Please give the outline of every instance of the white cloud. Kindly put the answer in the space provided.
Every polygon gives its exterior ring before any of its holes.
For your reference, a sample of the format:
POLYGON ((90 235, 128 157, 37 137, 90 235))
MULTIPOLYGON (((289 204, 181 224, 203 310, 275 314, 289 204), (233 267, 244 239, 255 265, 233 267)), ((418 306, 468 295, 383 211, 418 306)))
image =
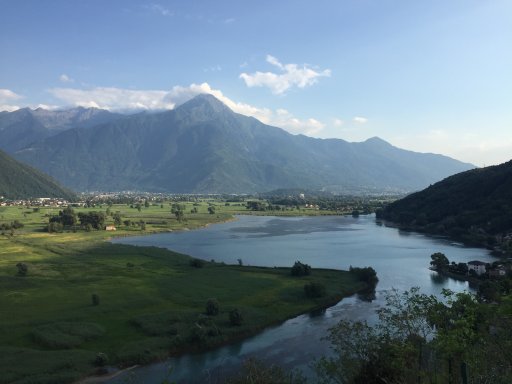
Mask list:
POLYGON ((368 119, 364 117, 359 116, 355 116, 352 120, 354 123, 359 124, 364 124, 368 122, 368 119))
POLYGON ((248 87, 267 87, 275 94, 283 94, 289 89, 294 86, 301 88, 315 84, 320 77, 330 77, 331 71, 328 69, 318 72, 311 68, 305 64, 301 67, 296 64, 283 64, 276 58, 267 54, 266 60, 268 63, 280 69, 283 73, 278 74, 271 72, 262 72, 258 71, 252 74, 242 73, 239 77, 245 82, 248 87))
POLYGON ((55 88, 48 90, 52 95, 68 104, 76 106, 92 107, 110 110, 118 110, 122 111, 137 110, 169 109, 175 106, 167 103, 163 100, 167 92, 163 91, 147 90, 133 90, 109 87, 97 87, 86 90, 74 88, 55 88))
POLYGON ((20 106, 12 104, 15 101, 23 98, 23 96, 19 95, 12 91, 8 89, 0 89, 0 111, 10 111, 8 112, 14 111, 21 108, 20 107, 20 106))
POLYGON ((75 80, 69 77, 69 76, 65 74, 61 74, 59 77, 59 81, 63 82, 64 83, 73 83, 74 81, 75 80))
POLYGON ((339 127, 343 126, 344 122, 344 121, 338 118, 334 118, 332 122, 333 126, 335 127, 339 127))
POLYGON ((159 4, 153 3, 154 4, 147 5, 146 8, 151 11, 159 14, 163 16, 173 16, 173 12, 170 11, 170 10, 159 4))
POLYGON ((48 90, 52 95, 69 105, 98 108, 118 111, 156 110, 172 109, 199 94, 207 93, 214 96, 235 112, 248 116, 254 117, 266 124, 280 127, 294 134, 301 134, 313 135, 324 128, 324 124, 314 118, 300 119, 284 109, 273 110, 254 106, 244 103, 234 101, 227 97, 219 90, 214 89, 207 83, 193 84, 187 87, 175 86, 170 91, 154 90, 127 90, 129 89, 99 87, 86 90, 73 88, 56 88, 48 90))
POLYGON ((234 22, 235 22, 235 18, 228 18, 224 20, 225 25, 226 24, 230 24, 234 22))

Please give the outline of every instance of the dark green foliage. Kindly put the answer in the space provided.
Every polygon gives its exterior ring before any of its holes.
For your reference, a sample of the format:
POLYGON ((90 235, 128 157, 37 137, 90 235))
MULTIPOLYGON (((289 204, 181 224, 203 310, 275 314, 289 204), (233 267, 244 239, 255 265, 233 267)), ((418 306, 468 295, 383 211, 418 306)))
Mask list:
POLYGON ((471 168, 471 166, 439 155, 415 153, 399 149, 377 138, 373 138, 361 143, 351 143, 338 139, 320 140, 300 135, 293 135, 281 129, 263 124, 253 118, 236 114, 211 95, 200 95, 171 111, 152 114, 137 114, 99 126, 67 130, 44 140, 30 139, 30 150, 16 152, 18 158, 44 170, 60 181, 79 190, 142 190, 149 191, 226 193, 267 191, 283 187, 312 188, 329 185, 340 191, 347 187, 354 191, 356 185, 358 190, 393 187, 400 190, 416 190, 454 173, 471 168))
POLYGON ((98 294, 95 293, 91 295, 91 299, 93 307, 94 306, 98 306, 100 303, 100 298, 98 294))
POLYGON ((300 261, 296 261, 291 269, 291 275, 294 276, 306 276, 311 274, 311 267, 307 264, 301 263, 300 261))
POLYGON ((204 266, 205 262, 205 261, 201 259, 194 258, 190 260, 190 265, 193 267, 198 268, 202 268, 204 266))
POLYGON ((371 267, 362 267, 364 268, 350 266, 349 271, 357 276, 358 279, 366 283, 370 286, 374 286, 378 283, 378 279, 376 271, 371 267))
POLYGON ((447 270, 449 265, 449 261, 448 258, 442 253, 438 252, 431 255, 431 260, 430 265, 437 270, 442 271, 447 270))
POLYGON ((243 321, 243 317, 241 312, 236 308, 229 312, 229 316, 230 324, 233 326, 238 326, 242 325, 243 321))
POLYGON ((215 214, 215 207, 213 206, 209 206, 208 209, 208 213, 211 214, 215 214))
POLYGON ((32 339, 38 344, 46 348, 57 349, 68 349, 77 347, 86 341, 100 337, 106 332, 99 324, 91 323, 59 322, 34 328, 31 333, 32 339))
POLYGON ((104 367, 108 362, 108 357, 105 353, 99 352, 96 356, 94 361, 94 365, 98 367, 104 367))
POLYGON ((59 222, 50 221, 48 225, 47 226, 47 231, 50 233, 59 233, 63 231, 63 225, 59 222))
MULTIPOLYGON (((49 223, 58 223, 62 225, 62 227, 71 227, 77 224, 77 216, 74 211, 72 207, 68 207, 63 210, 59 211, 59 215, 58 216, 54 216, 49 219, 49 223)), ((53 232, 51 231, 49 230, 49 232, 53 232)))
POLYGON ((216 298, 211 298, 207 300, 206 305, 205 313, 209 316, 216 316, 219 312, 219 304, 216 298))
POLYGON ((120 226, 122 221, 121 217, 119 213, 114 213, 113 215, 114 225, 116 226, 120 226))
POLYGON ((410 195, 389 205, 379 213, 380 217, 414 229, 456 237, 486 246, 494 246, 498 244, 504 247, 509 247, 502 241, 501 234, 512 232, 512 161, 500 165, 472 170, 455 175, 435 184, 424 190, 410 195))
POLYGON ((320 283, 315 282, 311 282, 304 285, 304 290, 306 297, 311 298, 317 298, 324 297, 326 294, 326 289, 324 285, 320 283))
POLYGON ((82 227, 86 227, 89 225, 93 228, 97 230, 103 229, 105 222, 105 214, 102 212, 90 211, 92 212, 80 212, 78 215, 79 220, 82 227))
POLYGON ((26 276, 28 272, 28 268, 27 264, 21 262, 16 264, 17 270, 17 274, 20 276, 26 276))
POLYGON ((59 186, 57 182, 50 177, 35 169, 19 162, 9 156, 0 149, 0 196, 10 199, 18 199, 42 197, 50 197, 63 198, 71 201, 75 199, 74 193, 59 186))
POLYGON ((420 293, 417 287, 403 293, 391 292, 386 298, 386 306, 378 310, 380 321, 373 327, 364 322, 354 322, 343 320, 331 329, 328 338, 334 351, 331 356, 321 358, 317 363, 318 381, 324 383, 450 383, 460 383, 463 375, 469 374, 469 382, 476 383, 490 382, 504 384, 510 382, 512 375, 512 334, 510 330, 511 322, 509 314, 511 302, 503 308, 479 303, 473 295, 466 293, 455 294, 449 291, 444 291, 445 299, 440 299, 420 293), (462 371, 461 367, 469 367, 462 371))

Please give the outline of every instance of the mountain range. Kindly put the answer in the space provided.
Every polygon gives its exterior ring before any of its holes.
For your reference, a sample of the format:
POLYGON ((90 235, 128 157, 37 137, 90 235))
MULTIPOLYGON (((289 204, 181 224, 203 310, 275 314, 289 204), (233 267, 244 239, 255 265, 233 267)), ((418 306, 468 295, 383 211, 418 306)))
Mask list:
POLYGON ((401 192, 418 190, 453 174, 473 168, 471 164, 463 163, 442 155, 418 153, 397 148, 376 137, 360 143, 352 143, 339 139, 317 139, 301 135, 293 135, 279 128, 266 125, 253 118, 235 113, 212 95, 199 95, 171 111, 124 116, 100 110, 78 109, 62 111, 60 118, 52 118, 50 112, 24 110, 0 114, 0 137, 3 148, 18 159, 42 170, 69 187, 79 191, 92 190, 136 190, 181 193, 251 193, 283 188, 303 188, 341 192, 401 192), (4 131, 15 138, 13 124, 6 124, 5 118, 14 119, 20 132, 28 132, 22 139, 4 141, 4 131), (18 120, 11 117, 17 113, 26 117, 18 120))
POLYGON ((31 167, 21 163, 11 157, 4 152, 0 150, 0 196, 9 199, 24 199, 41 197, 60 198, 72 201, 75 197, 74 193, 60 186, 55 180, 31 167))

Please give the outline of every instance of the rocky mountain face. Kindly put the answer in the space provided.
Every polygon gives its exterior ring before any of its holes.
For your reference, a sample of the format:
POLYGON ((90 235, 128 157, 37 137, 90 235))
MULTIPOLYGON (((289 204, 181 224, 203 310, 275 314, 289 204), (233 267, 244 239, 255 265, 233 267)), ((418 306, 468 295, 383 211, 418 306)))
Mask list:
MULTIPOLYGON (((373 138, 361 143, 351 143, 338 139, 318 139, 288 133, 282 129, 266 125, 253 118, 235 113, 211 95, 199 95, 173 110, 154 114, 142 113, 113 119, 94 125, 76 126, 39 139, 17 148, 15 157, 46 172, 67 186, 77 190, 136 190, 184 193, 248 193, 295 187, 355 193, 369 191, 411 191, 423 188, 452 174, 474 167, 442 155, 417 153, 397 148, 378 138, 373 138)), ((36 135, 47 120, 33 118, 28 126, 36 135)))

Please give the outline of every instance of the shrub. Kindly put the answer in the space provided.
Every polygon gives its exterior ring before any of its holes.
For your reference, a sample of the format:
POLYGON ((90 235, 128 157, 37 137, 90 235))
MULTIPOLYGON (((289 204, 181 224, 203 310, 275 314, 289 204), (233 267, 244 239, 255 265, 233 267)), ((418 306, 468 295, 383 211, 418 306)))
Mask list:
POLYGON ((239 326, 241 325, 243 321, 243 317, 240 311, 236 308, 229 312, 229 316, 230 324, 233 326, 239 326))
POLYGON ((100 298, 98 294, 95 293, 91 295, 92 305, 94 306, 98 306, 100 302, 100 298))
POLYGON ((312 282, 309 283, 304 285, 304 290, 306 297, 311 298, 317 298, 322 297, 326 295, 326 290, 325 286, 320 283, 312 282))
POLYGON ((358 279, 372 286, 375 286, 379 280, 378 280, 376 271, 371 267, 363 267, 365 268, 353 267, 351 265, 349 271, 357 276, 358 279))
POLYGON ((104 367, 108 362, 108 357, 105 353, 99 352, 96 356, 94 361, 94 365, 98 367, 104 367))
POLYGON ((26 276, 28 272, 28 268, 27 264, 23 263, 19 262, 21 263, 17 263, 16 266, 18 270, 18 275, 21 276, 26 276))
POLYGON ((203 260, 195 258, 194 258, 190 261, 190 265, 193 267, 198 268, 202 268, 204 266, 205 262, 203 260))
POLYGON ((311 267, 298 261, 296 261, 291 269, 291 275, 294 276, 303 276, 310 275, 311 273, 311 267))
POLYGON ((51 221, 47 226, 47 230, 49 233, 62 232, 63 230, 63 224, 59 222, 51 221))
POLYGON ((206 314, 209 316, 216 316, 219 312, 219 304, 216 298, 211 298, 207 300, 206 307, 206 314))

